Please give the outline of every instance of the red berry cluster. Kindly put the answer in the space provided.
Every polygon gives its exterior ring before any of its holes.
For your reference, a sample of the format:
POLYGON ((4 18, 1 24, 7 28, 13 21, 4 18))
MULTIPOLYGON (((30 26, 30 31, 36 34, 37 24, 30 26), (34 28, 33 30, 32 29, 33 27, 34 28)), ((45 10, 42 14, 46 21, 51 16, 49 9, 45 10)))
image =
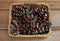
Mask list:
POLYGON ((40 4, 42 5, 30 4, 25 4, 21 5, 13 5, 12 9, 11 13, 12 12, 11 27, 10 25, 11 30, 10 28, 11 34, 15 35, 20 34, 25 35, 23 34, 27 35, 31 35, 35 34, 33 35, 40 34, 45 34, 49 32, 49 28, 51 24, 49 21, 49 16, 48 7, 46 5, 40 4))

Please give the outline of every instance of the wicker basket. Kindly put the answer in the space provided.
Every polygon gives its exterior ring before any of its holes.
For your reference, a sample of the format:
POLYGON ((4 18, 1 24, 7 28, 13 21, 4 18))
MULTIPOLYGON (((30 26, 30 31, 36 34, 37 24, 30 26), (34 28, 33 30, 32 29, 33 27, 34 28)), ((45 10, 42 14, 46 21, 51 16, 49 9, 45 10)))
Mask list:
POLYGON ((37 4, 43 4, 47 6, 48 6, 48 5, 44 3, 40 3, 30 2, 27 2, 23 3, 13 3, 10 7, 9 18, 9 20, 8 31, 9 36, 16 37, 45 37, 49 36, 51 32, 51 28, 50 28, 48 33, 47 34, 43 34, 39 35, 41 34, 35 35, 23 35, 17 34, 19 35, 13 36, 10 32, 10 31, 11 19, 12 17, 11 16, 12 12, 11 14, 12 7, 13 5, 17 5, 26 4, 34 4, 32 3, 37 4))

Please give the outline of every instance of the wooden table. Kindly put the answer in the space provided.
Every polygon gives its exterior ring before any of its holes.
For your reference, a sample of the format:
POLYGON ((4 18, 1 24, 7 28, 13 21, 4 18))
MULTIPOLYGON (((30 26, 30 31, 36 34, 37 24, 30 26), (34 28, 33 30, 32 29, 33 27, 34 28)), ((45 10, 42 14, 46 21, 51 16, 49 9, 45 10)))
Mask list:
POLYGON ((47 1, 43 0, 16 0, 18 1, 14 0, 9 0, 11 1, 7 0, 0 0, 0 41, 60 41, 60 18, 59 20, 60 14, 60 0, 45 0, 47 1), (50 10, 50 18, 53 25, 52 26, 52 31, 51 35, 46 38, 13 38, 8 35, 8 29, 7 31, 8 25, 8 20, 9 10, 10 4, 14 3, 15 2, 22 2, 20 3, 25 2, 37 2, 35 3, 40 2, 44 2, 50 5, 51 9, 50 10))

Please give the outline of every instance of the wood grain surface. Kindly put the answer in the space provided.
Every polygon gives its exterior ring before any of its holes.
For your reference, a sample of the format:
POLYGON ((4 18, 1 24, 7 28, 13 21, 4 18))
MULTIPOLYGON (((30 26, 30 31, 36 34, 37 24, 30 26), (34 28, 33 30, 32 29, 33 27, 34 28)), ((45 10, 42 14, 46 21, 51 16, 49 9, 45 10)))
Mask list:
POLYGON ((60 1, 53 1, 55 2, 51 1, 21 1, 9 2, 4 1, 6 2, 1 2, 0 0, 0 9, 9 9, 10 5, 13 3, 17 2, 22 3, 27 2, 38 3, 45 3, 49 5, 52 10, 55 9, 60 9, 60 4, 59 6, 60 2, 60 1), (3 6, 3 4, 4 4, 4 5, 3 6))
POLYGON ((59 20, 60 16, 60 0, 0 0, 0 41, 60 41, 60 18, 59 20), (14 2, 20 2, 21 3, 28 2, 32 2, 39 3, 40 2, 45 3, 51 6, 49 7, 51 8, 50 11, 50 20, 51 18, 50 22, 51 21, 53 25, 52 26, 53 29, 52 30, 52 34, 46 38, 13 38, 8 35, 8 29, 7 31, 8 25, 8 20, 9 16, 8 18, 9 14, 9 8, 12 3, 16 3, 14 2), (56 30, 53 30, 54 28, 56 30))

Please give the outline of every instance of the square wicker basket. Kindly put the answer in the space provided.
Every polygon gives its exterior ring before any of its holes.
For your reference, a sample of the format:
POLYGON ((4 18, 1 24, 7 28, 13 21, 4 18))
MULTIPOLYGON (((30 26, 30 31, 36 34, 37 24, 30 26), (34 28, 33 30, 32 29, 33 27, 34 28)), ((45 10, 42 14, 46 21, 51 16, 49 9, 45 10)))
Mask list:
MULTIPOLYGON (((48 13, 49 11, 49 6, 48 5, 44 3, 40 3, 30 2, 26 2, 24 3, 14 3, 10 6, 9 19, 8 32, 9 36, 16 37, 45 37, 49 36, 51 32, 51 28, 49 28, 49 32, 45 34, 38 34, 34 35, 36 34, 30 35, 23 34, 25 35, 19 34, 15 35, 11 34, 11 26, 12 14, 13 14, 12 11, 14 5, 17 6, 15 5, 20 5, 29 4, 42 5, 44 5, 48 7, 48 13)), ((48 22, 50 19, 48 16, 48 22)), ((49 16, 49 12, 48 15, 49 16)), ((24 32, 23 31, 23 33, 24 33, 24 32)))

